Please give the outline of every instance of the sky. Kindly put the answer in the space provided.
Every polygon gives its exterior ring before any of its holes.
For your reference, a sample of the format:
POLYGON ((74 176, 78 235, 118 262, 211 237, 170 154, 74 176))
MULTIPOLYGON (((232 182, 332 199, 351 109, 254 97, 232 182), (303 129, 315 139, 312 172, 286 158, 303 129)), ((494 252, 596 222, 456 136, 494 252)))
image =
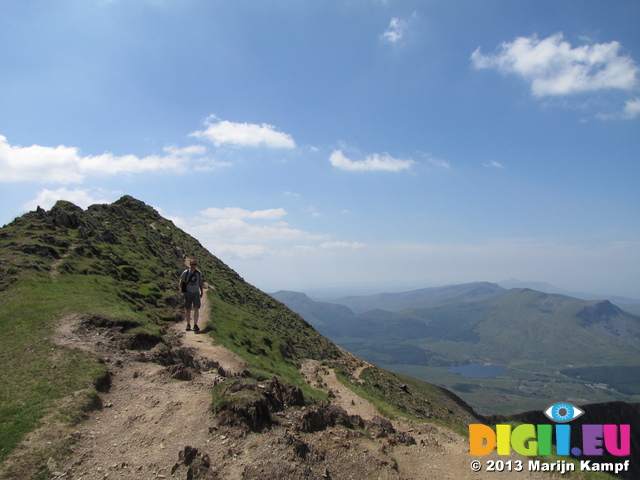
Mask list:
POLYGON ((39 206, 49 209, 61 198, 84 208, 130 195, 150 205, 194 237, 250 283, 267 292, 293 290, 311 293, 378 293, 476 281, 542 281, 573 291, 640 297, 640 2, 587 0, 295 0, 0 0, 0 226, 39 206))

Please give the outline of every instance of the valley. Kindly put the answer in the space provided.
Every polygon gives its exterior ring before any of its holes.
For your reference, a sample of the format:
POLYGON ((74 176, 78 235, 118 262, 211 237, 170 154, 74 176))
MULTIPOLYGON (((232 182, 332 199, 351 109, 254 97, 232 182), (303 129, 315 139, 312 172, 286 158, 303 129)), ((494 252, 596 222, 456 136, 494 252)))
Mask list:
POLYGON ((640 398, 640 318, 619 308, 607 300, 584 300, 560 294, 550 294, 526 288, 505 289, 495 284, 479 282, 399 293, 340 298, 331 302, 314 301, 302 293, 280 292, 273 294, 339 345, 358 356, 391 371, 415 377, 451 389, 482 414, 510 414, 525 410, 539 410, 560 399, 580 404, 596 402, 620 401, 637 402, 640 398), (452 368, 477 364, 476 370, 456 372, 452 368))

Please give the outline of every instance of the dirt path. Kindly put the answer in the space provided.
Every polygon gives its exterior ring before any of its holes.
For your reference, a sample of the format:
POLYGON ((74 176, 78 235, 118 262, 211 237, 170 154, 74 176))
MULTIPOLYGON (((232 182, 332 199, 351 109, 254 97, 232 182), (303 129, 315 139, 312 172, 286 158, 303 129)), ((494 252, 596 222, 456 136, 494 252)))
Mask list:
MULTIPOLYGON (((181 336, 184 345, 197 349, 200 355, 216 361, 222 366, 225 372, 232 375, 241 373, 246 367, 246 362, 241 357, 222 346, 213 344, 212 340, 205 330, 198 334, 191 331, 186 332, 186 322, 184 321, 174 327, 174 331, 181 336)), ((206 292, 210 288, 205 282, 205 293, 201 300, 200 317, 199 324, 202 329, 211 316, 210 303, 206 292)))
MULTIPOLYGON (((424 424, 402 418, 392 421, 394 429, 398 432, 402 432, 414 438, 416 444, 391 446, 388 450, 391 456, 396 462, 400 478, 434 480, 454 479, 459 480, 479 480, 487 478, 498 479, 524 479, 557 478, 546 475, 531 473, 527 471, 515 472, 473 472, 470 466, 472 461, 479 459, 470 455, 468 442, 466 438, 436 424, 424 424)), ((307 360, 302 364, 301 372, 306 380, 313 386, 320 386, 331 391, 332 403, 339 405, 351 415, 359 415, 366 420, 370 420, 379 414, 374 405, 354 393, 337 378, 333 370, 314 360, 307 360)), ((505 460, 520 461, 526 471, 528 459, 520 456, 514 456, 507 459, 494 454, 480 459, 482 464, 487 466, 487 461, 505 460)), ((367 364, 363 364, 354 371, 354 376, 357 380, 367 364)))
MULTIPOLYGON (((212 387, 223 379, 216 369, 200 372, 187 381, 171 378, 171 370, 159 364, 143 360, 154 353, 140 354, 119 349, 109 342, 109 334, 88 329, 79 316, 68 316, 60 324, 53 339, 58 344, 91 352, 100 357, 109 369, 111 382, 108 392, 101 394, 101 409, 92 412, 70 435, 73 439, 70 455, 62 460, 49 459, 48 468, 52 478, 96 480, 121 479, 185 478, 186 468, 178 456, 187 446, 197 445, 201 448, 216 442, 224 444, 225 439, 215 435, 215 420, 210 408, 212 387)), ((227 376, 242 372, 246 366, 243 359, 221 346, 212 346, 212 338, 206 333, 185 332, 185 322, 172 327, 171 341, 193 349, 195 359, 201 357, 213 360, 212 364, 220 364, 227 376)), ((201 326, 209 318, 210 306, 206 294, 202 301, 201 326)), ((43 431, 34 434, 35 443, 42 441, 43 431)))
MULTIPOLYGON (((259 433, 253 433, 241 428, 222 426, 210 410, 212 388, 226 376, 241 373, 246 367, 244 360, 223 347, 214 345, 207 332, 185 332, 185 322, 175 325, 168 337, 174 348, 186 347, 200 365, 210 365, 187 377, 176 377, 172 366, 166 367, 152 361, 154 352, 134 352, 118 348, 107 331, 88 328, 77 315, 63 318, 53 340, 58 344, 91 352, 101 358, 110 371, 111 385, 107 392, 100 395, 101 408, 93 411, 71 431, 57 430, 51 425, 34 433, 26 442, 35 446, 58 441, 65 437, 71 440, 66 452, 48 460, 49 478, 74 480, 219 479, 230 480, 253 479, 330 479, 455 480, 563 478, 528 472, 474 473, 470 467, 471 461, 478 459, 468 454, 468 440, 444 427, 401 419, 394 420, 388 434, 378 435, 365 431, 338 426, 315 432, 301 432, 297 428, 299 418, 315 407, 304 407, 276 413, 273 426, 259 433), (197 451, 198 459, 210 465, 204 474, 196 471, 186 456, 197 451)), ((359 397, 338 380, 334 371, 317 361, 307 360, 301 365, 301 372, 310 384, 330 391, 331 402, 345 409, 349 415, 358 415, 365 420, 373 420, 379 414, 371 403, 359 397)), ((205 294, 200 314, 202 328, 210 317, 210 303, 205 294)), ((366 365, 360 360, 354 360, 354 378, 358 377, 366 365)), ((481 458, 484 465, 498 456, 481 458)))
MULTIPOLYGON (((345 409, 349 415, 358 415, 366 420, 370 420, 375 416, 379 414, 374 406, 368 401, 360 397, 338 380, 334 370, 322 365, 321 362, 314 360, 306 360, 301 367, 301 372, 304 378, 313 386, 320 386, 330 391, 331 401, 345 409)), ((360 368, 359 372, 363 371, 360 368)))
POLYGON ((78 245, 72 244, 67 250, 64 254, 63 254, 50 265, 49 275, 52 280, 56 280, 59 275, 58 268, 77 246, 78 245))
MULTIPOLYGON (((340 426, 314 433, 290 434, 292 422, 287 413, 277 414, 280 425, 259 433, 222 428, 210 410, 212 386, 224 379, 214 370, 201 372, 189 380, 172 379, 168 369, 156 363, 144 362, 131 353, 110 348, 107 341, 96 341, 96 332, 84 332, 78 318, 68 317, 59 327, 56 342, 91 350, 105 360, 111 373, 111 388, 101 396, 102 408, 95 411, 70 434, 74 441, 67 457, 47 463, 52 478, 94 480, 117 479, 153 479, 218 478, 227 480, 284 478, 289 479, 305 478, 360 479, 378 478, 399 480, 420 479, 436 480, 457 479, 480 480, 488 477, 485 472, 473 473, 469 465, 475 458, 468 455, 468 443, 465 438, 437 425, 417 423, 402 419, 392 422, 398 436, 375 438, 340 426), (192 447, 203 453, 219 476, 199 477, 184 464, 184 451, 192 447), (414 442, 394 441, 411 437, 414 442)), ((301 371, 313 385, 319 382, 332 391, 333 402, 343 407, 350 414, 371 420, 377 413, 373 405, 355 395, 338 380, 332 370, 315 361, 305 361, 301 371)), ((209 335, 185 332, 183 323, 175 327, 175 336, 198 354, 220 363, 227 372, 240 371, 245 367, 241 359, 220 347, 213 347, 209 335)), ((503 479, 553 478, 541 474, 504 472, 491 474, 490 478, 503 479)), ((205 301, 202 314, 208 309, 205 301)))
POLYGON ((216 381, 216 374, 203 374, 191 382, 174 380, 163 374, 163 367, 156 364, 141 364, 133 362, 116 370, 110 391, 102 396, 103 408, 92 414, 88 420, 82 423, 73 435, 78 440, 72 448, 72 456, 58 469, 70 478, 97 479, 114 478, 129 479, 170 477, 172 467, 178 460, 178 452, 187 445, 206 444, 211 437, 207 426, 213 424, 213 416, 209 409, 211 389, 216 381))

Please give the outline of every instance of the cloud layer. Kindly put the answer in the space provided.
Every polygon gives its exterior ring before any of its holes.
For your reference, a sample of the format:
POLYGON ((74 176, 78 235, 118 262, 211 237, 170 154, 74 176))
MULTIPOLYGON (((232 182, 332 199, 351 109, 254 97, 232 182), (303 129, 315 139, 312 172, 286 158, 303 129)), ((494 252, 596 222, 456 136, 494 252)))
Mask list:
POLYGON ((117 156, 107 152, 103 154, 83 156, 78 148, 63 146, 51 147, 35 145, 29 147, 11 146, 5 137, 0 135, 0 169, 2 173, 0 182, 11 182, 28 181, 46 184, 66 184, 82 182, 87 175, 102 175, 135 174, 154 172, 172 172, 181 173, 187 170, 187 166, 192 164, 193 168, 208 170, 226 165, 204 156, 206 152, 205 146, 191 146, 183 148, 168 146, 164 148, 164 155, 153 155, 142 157, 131 155, 117 156))
POLYGON ((230 255, 240 259, 261 258, 277 250, 293 248, 301 244, 306 245, 311 245, 327 239, 326 235, 316 234, 293 227, 283 219, 287 214, 286 210, 282 208, 266 209, 253 211, 235 207, 225 208, 210 207, 199 212, 196 217, 185 219, 171 219, 178 225, 202 241, 213 254, 220 255, 230 255))
POLYGON ((99 204, 112 203, 119 193, 113 192, 106 192, 101 189, 79 189, 71 190, 64 187, 54 190, 44 189, 37 194, 36 198, 22 205, 22 209, 27 211, 34 210, 39 206, 48 210, 59 200, 66 200, 84 209, 93 204, 99 204))

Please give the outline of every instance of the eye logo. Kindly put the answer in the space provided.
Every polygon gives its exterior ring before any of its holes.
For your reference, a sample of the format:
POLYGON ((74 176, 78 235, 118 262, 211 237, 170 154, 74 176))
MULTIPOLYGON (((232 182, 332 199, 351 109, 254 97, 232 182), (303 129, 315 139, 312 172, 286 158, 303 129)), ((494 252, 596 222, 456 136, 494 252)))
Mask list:
POLYGON ((543 413, 550 419, 556 422, 560 423, 564 423, 569 422, 581 416, 585 412, 578 407, 572 405, 567 403, 559 403, 549 406, 543 413))

